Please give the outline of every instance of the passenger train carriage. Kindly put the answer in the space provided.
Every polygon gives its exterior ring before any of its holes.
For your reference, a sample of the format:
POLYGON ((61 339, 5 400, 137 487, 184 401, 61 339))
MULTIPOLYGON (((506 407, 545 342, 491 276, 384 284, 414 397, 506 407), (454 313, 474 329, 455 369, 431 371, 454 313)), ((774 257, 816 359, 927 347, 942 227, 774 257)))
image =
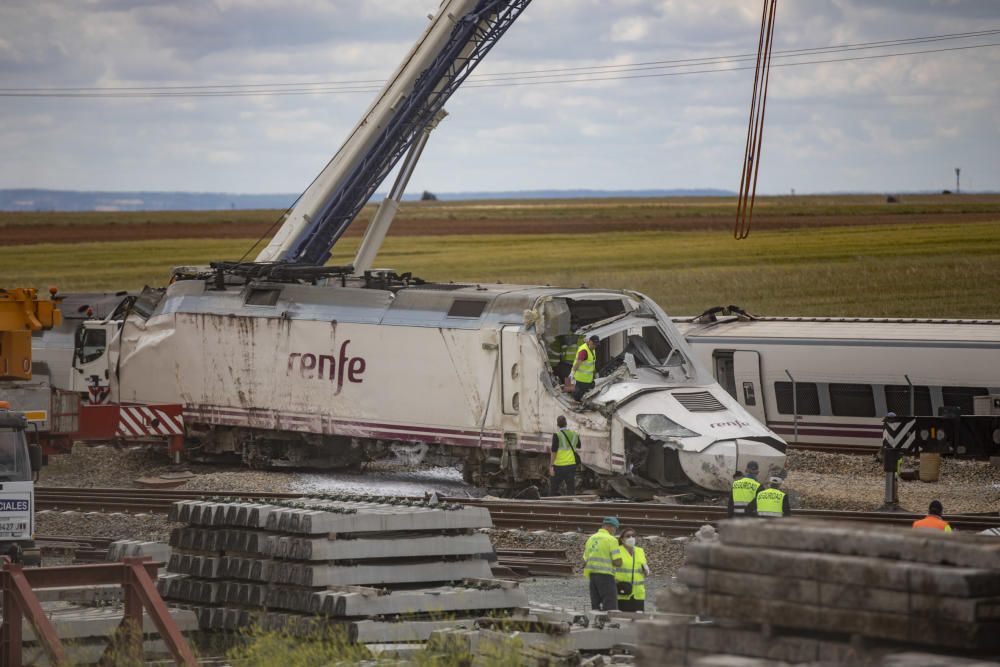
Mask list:
POLYGON ((749 317, 704 315, 696 318, 673 318, 699 360, 709 368, 720 384, 748 411, 793 445, 853 449, 880 447, 883 417, 890 412, 900 415, 936 415, 946 406, 957 407, 964 414, 974 414, 974 397, 1000 393, 1000 320, 965 320, 749 317))

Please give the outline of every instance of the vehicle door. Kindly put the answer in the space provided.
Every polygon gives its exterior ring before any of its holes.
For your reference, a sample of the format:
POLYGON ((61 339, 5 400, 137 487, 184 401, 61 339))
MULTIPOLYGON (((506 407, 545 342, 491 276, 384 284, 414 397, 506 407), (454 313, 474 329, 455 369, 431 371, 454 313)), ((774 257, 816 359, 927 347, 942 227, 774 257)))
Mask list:
POLYGON ((762 423, 766 423, 766 416, 762 390, 760 358, 756 351, 742 351, 738 350, 733 352, 733 376, 736 399, 745 409, 762 423))
POLYGON ((110 334, 108 327, 104 322, 83 322, 77 330, 74 347, 73 368, 71 372, 71 382, 72 390, 84 394, 88 394, 92 403, 102 403, 106 401, 110 384, 109 375, 109 366, 107 353, 110 334))
MULTIPOLYGON (((502 399, 502 414, 516 416, 520 411, 522 381, 521 350, 521 326, 503 326, 501 333, 500 379, 502 399)), ((505 417, 503 422, 516 424, 518 420, 510 420, 505 417)))

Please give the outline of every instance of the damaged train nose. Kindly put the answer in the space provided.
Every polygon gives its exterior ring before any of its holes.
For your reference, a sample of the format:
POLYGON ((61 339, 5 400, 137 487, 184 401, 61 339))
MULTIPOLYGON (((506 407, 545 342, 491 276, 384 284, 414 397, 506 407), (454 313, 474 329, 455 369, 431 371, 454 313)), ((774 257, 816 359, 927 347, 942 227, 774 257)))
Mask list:
POLYGON ((729 490, 735 471, 746 470, 747 462, 756 461, 763 476, 784 467, 786 445, 781 439, 750 416, 724 392, 686 389, 651 393, 640 396, 620 407, 615 416, 619 426, 623 429, 624 456, 628 473, 666 487, 696 486, 715 493, 729 490))
POLYGON ((678 462, 685 475, 698 486, 708 490, 725 491, 729 489, 732 483, 734 473, 738 470, 745 471, 749 461, 756 461, 760 468, 760 479, 764 479, 784 468, 785 453, 776 448, 775 443, 744 439, 735 439, 716 442, 697 454, 686 452, 679 453, 678 462))

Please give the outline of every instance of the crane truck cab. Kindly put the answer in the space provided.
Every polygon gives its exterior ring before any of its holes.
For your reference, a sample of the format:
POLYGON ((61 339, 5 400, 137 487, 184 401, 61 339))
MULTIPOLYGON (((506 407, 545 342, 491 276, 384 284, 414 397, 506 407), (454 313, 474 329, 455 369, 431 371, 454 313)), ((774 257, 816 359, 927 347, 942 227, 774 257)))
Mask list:
POLYGON ((8 402, 0 401, 0 554, 9 557, 12 561, 30 565, 41 565, 40 551, 34 541, 35 522, 34 515, 34 482, 42 465, 42 451, 37 444, 28 444, 26 434, 28 423, 24 415, 11 410, 8 402))
POLYGON ((91 403, 102 403, 107 401, 110 388, 110 377, 114 359, 110 353, 113 348, 111 344, 122 324, 121 320, 108 318, 100 320, 85 320, 78 327, 75 334, 72 367, 70 375, 70 390, 89 396, 91 403))

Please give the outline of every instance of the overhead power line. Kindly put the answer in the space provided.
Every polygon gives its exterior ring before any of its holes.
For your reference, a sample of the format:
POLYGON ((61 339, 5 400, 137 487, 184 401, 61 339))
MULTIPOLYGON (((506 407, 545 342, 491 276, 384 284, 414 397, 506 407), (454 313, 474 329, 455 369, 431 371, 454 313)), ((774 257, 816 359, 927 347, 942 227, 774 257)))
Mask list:
MULTIPOLYGON (((483 74, 470 77, 464 88, 507 87, 533 85, 579 83, 695 75, 746 70, 755 67, 731 65, 754 60, 757 54, 737 54, 732 55, 641 62, 628 64, 584 66, 483 74)), ((341 81, 256 84, 228 84, 173 86, 47 88, 0 88, 0 97, 67 98, 136 98, 282 96, 296 95, 368 93, 379 91, 385 81, 360 79, 341 81)), ((835 58, 798 60, 804 57, 999 35, 1000 29, 947 34, 820 47, 775 51, 772 58, 791 61, 773 63, 772 68, 858 61, 986 48, 998 46, 1000 42, 835 58)))

